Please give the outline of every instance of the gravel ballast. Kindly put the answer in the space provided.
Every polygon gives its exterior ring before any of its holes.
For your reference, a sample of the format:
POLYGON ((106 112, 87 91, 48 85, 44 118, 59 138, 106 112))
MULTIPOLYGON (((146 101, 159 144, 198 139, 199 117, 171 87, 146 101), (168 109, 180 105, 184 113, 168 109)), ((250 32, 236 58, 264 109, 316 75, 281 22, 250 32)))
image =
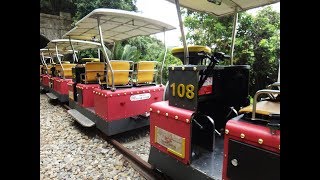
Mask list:
MULTIPOLYGON (((40 179, 100 179, 98 180, 107 179, 124 179, 145 179, 135 170, 131 166, 124 158, 122 154, 118 153, 115 148, 97 135, 97 130, 94 128, 84 128, 72 119, 65 109, 59 105, 55 106, 49 103, 48 98, 45 94, 41 94, 40 97, 40 173, 40 179)), ((127 142, 125 146, 131 149, 136 149, 145 160, 149 153, 149 141, 139 140, 127 142)), ((148 134, 141 139, 148 139, 148 134)))

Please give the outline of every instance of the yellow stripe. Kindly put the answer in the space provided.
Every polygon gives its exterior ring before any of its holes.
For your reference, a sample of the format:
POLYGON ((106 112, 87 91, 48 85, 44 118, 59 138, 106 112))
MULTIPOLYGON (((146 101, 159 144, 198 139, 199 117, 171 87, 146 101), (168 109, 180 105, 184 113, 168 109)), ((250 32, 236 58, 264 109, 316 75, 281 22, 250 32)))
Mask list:
POLYGON ((155 140, 155 144, 157 141, 157 137, 158 129, 156 125, 155 128, 155 134, 154 132, 155 140))
POLYGON ((184 158, 185 158, 185 138, 182 138, 182 153, 176 152, 176 151, 169 148, 167 148, 167 151, 179 157, 184 158))

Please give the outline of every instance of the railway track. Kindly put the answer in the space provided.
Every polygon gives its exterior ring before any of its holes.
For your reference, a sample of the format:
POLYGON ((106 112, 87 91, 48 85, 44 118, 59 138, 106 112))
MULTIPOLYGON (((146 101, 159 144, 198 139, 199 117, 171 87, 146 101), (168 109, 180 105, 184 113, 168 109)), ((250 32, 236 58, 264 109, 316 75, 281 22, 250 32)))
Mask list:
MULTIPOLYGON (((124 158, 130 162, 131 166, 136 170, 145 178, 149 180, 169 180, 171 179, 158 171, 150 164, 139 156, 127 148, 121 143, 116 139, 119 139, 119 137, 123 139, 123 136, 129 136, 124 134, 126 134, 127 133, 123 133, 119 135, 110 136, 106 136, 104 133, 97 129, 97 135, 109 143, 112 144, 117 151, 122 154, 124 158)), ((60 104, 61 106, 67 110, 72 109, 66 104, 60 104)), ((135 133, 129 132, 129 134, 134 134, 135 133)), ((137 130, 132 130, 135 131, 137 130)))

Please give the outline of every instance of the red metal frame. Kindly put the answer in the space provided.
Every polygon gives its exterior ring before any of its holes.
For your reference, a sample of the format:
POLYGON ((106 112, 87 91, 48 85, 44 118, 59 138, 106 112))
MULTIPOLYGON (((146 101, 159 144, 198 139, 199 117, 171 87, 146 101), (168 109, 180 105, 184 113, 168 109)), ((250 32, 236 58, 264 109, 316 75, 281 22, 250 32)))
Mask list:
POLYGON ((59 85, 60 86, 60 84, 58 84, 58 81, 62 78, 56 77, 52 77, 51 80, 52 78, 52 82, 53 84, 52 89, 57 92, 58 92, 59 88, 60 89, 59 85))
POLYGON ((155 102, 161 101, 163 96, 164 88, 163 86, 144 86, 140 87, 135 87, 131 88, 119 89, 114 92, 110 90, 94 89, 94 108, 97 115, 106 121, 122 120, 121 119, 149 113, 149 109, 151 104, 155 102), (140 101, 139 98, 143 98, 140 101))
POLYGON ((199 95, 211 94, 212 92, 212 85, 207 85, 209 86, 202 86, 198 92, 198 96, 199 95))
POLYGON ((77 89, 81 89, 82 91, 82 104, 81 104, 78 102, 79 105, 85 108, 89 107, 93 107, 94 105, 94 96, 93 92, 95 88, 99 88, 101 86, 98 84, 79 84, 79 82, 76 86, 77 89))
POLYGON ((280 130, 276 130, 274 134, 271 134, 270 130, 271 129, 265 126, 254 124, 248 122, 236 120, 229 120, 226 125, 226 130, 224 142, 224 150, 223 173, 223 179, 228 180, 227 175, 228 153, 228 143, 230 139, 236 140, 247 144, 277 153, 278 153, 280 157, 280 130), (259 143, 259 139, 263 140, 263 141, 259 143))
POLYGON ((74 100, 73 97, 75 92, 74 91, 73 87, 75 83, 76 82, 70 81, 67 83, 68 89, 69 99, 74 100))
POLYGON ((42 78, 42 84, 49 87, 49 83, 51 76, 49 75, 43 75, 42 78))
POLYGON ((168 105, 168 101, 164 101, 151 104, 150 115, 150 142, 152 146, 178 160, 186 164, 190 164, 191 140, 191 132, 190 121, 193 111, 171 106, 168 105), (155 142, 155 126, 170 132, 183 138, 185 138, 185 157, 183 158, 177 156, 169 152, 168 152, 167 148, 155 142))
POLYGON ((72 79, 63 79, 58 77, 54 77, 53 79, 54 81, 53 88, 56 92, 64 95, 68 95, 68 82, 72 81, 72 79))

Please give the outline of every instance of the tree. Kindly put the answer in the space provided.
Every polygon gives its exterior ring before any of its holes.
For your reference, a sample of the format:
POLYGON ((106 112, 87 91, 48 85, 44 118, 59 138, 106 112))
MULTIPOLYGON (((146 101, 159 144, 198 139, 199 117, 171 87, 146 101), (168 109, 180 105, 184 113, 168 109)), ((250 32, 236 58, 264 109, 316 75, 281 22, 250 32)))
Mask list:
POLYGON ((74 18, 74 20, 75 22, 79 20, 92 11, 97 8, 104 8, 119 9, 132 11, 136 11, 137 9, 136 5, 135 7, 136 0, 73 0, 74 3, 76 8, 76 12, 74 18))
MULTIPOLYGON (((161 41, 154 37, 150 36, 139 36, 137 37, 131 38, 127 40, 122 41, 121 44, 124 47, 129 45, 132 47, 136 47, 136 52, 134 48, 135 53, 134 54, 136 55, 134 59, 130 59, 136 62, 141 61, 157 61, 158 63, 157 62, 158 71, 157 82, 160 82, 160 75, 161 67, 165 53, 165 47, 163 43, 161 41)), ((177 58, 173 56, 170 49, 167 50, 167 51, 162 77, 163 75, 163 81, 164 85, 167 82, 168 78, 168 67, 174 65, 182 65, 182 62, 177 58)))
POLYGON ((40 12, 44 13, 49 14, 59 15, 59 12, 68 12, 72 14, 73 15, 75 11, 75 7, 71 0, 40 0, 40 12))
POLYGON ((265 88, 269 84, 275 82, 277 79, 280 54, 280 15, 277 11, 273 11, 271 7, 266 7, 259 11, 255 17, 247 13, 242 13, 240 17, 239 26, 237 36, 237 40, 235 46, 235 64, 249 64, 251 67, 250 75, 251 79, 250 84, 250 94, 253 95, 257 90, 265 88))
POLYGON ((130 45, 131 44, 122 45, 121 42, 116 42, 118 43, 115 43, 114 47, 112 47, 109 49, 107 49, 107 52, 110 60, 126 60, 137 61, 139 56, 140 56, 140 52, 138 51, 137 47, 130 45))
MULTIPOLYGON (((235 64, 247 64, 251 66, 250 73, 250 81, 249 83, 250 95, 254 95, 257 90, 264 88, 269 84, 277 80, 278 60, 280 57, 280 35, 279 31, 280 23, 280 14, 277 12, 272 10, 271 7, 266 7, 259 11, 256 16, 254 16, 245 12, 239 14, 238 28, 236 37, 234 55, 234 60, 235 64)), ((189 44, 205 45, 211 47, 213 51, 221 51, 230 54, 230 50, 232 30, 233 16, 230 16, 218 18, 204 13, 200 13, 189 11, 183 13, 187 16, 184 21, 186 26, 189 30, 186 37, 189 44)))
POLYGON ((188 10, 185 13, 186 16, 184 20, 184 25, 188 28, 188 32, 186 35, 186 37, 188 44, 192 44, 203 45, 207 46, 211 48, 215 51, 222 51, 226 53, 230 53, 230 38, 232 34, 232 26, 233 20, 232 16, 220 17, 216 17, 212 15, 205 13, 201 13, 188 10))
MULTIPOLYGON (((165 53, 165 47, 163 43, 159 40, 154 37, 148 36, 141 36, 133 38, 132 38, 127 41, 124 41, 124 43, 127 43, 137 47, 137 48, 140 53, 140 57, 137 59, 141 60, 145 60, 156 61, 158 62, 157 67, 158 67, 158 71, 157 82, 160 82, 160 73, 161 67, 165 53)), ((168 78, 168 68, 169 66, 178 65, 182 65, 182 61, 177 58, 173 56, 170 49, 168 49, 167 51, 162 77, 163 75, 163 81, 164 85, 167 82, 168 78)))

